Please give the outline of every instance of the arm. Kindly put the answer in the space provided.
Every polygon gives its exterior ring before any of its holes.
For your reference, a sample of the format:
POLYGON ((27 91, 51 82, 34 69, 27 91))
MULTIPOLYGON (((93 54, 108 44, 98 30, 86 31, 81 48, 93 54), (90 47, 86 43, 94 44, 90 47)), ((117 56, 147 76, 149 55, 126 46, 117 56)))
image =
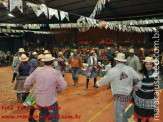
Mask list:
POLYGON ((67 85, 67 83, 64 79, 61 73, 59 71, 57 75, 58 77, 57 82, 59 85, 60 86, 59 89, 58 93, 60 93, 66 89, 67 85))
POLYGON ((37 68, 30 76, 26 78, 24 85, 25 88, 28 92, 28 88, 29 89, 31 84, 36 80, 36 76, 37 68))
POLYGON ((140 67, 140 62, 138 58, 135 60, 136 69, 137 73, 140 67))
POLYGON ((111 69, 104 77, 100 79, 101 80, 97 82, 96 85, 98 87, 103 86, 111 81, 113 77, 113 73, 111 73, 111 69))

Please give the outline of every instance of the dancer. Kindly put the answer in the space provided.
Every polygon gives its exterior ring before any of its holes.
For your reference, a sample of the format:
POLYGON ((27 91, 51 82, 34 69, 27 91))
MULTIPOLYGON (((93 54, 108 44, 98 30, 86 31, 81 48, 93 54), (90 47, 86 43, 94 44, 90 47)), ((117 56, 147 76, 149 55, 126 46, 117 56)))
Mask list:
POLYGON ((87 77, 86 82, 86 89, 88 89, 89 81, 90 78, 94 78, 94 88, 97 80, 97 72, 98 74, 97 69, 97 57, 95 56, 95 52, 92 50, 90 53, 88 60, 88 67, 86 71, 86 79, 87 77))
POLYGON ((78 86, 78 80, 80 71, 82 67, 82 60, 80 56, 78 54, 77 56, 77 51, 78 50, 74 49, 72 57, 71 55, 68 61, 68 65, 69 63, 68 68, 71 64, 71 68, 72 76, 74 82, 73 86, 78 86))
POLYGON ((12 68, 14 72, 12 80, 12 82, 14 82, 16 77, 18 73, 18 69, 20 64, 21 63, 19 59, 21 55, 25 53, 24 49, 23 48, 19 48, 18 55, 15 56, 12 63, 12 68))
POLYGON ((27 60, 28 62, 28 57, 24 54, 23 53, 19 59, 21 62, 19 66, 18 72, 19 74, 17 78, 16 84, 15 85, 14 90, 17 91, 17 98, 18 102, 22 102, 22 101, 24 102, 29 93, 27 92, 26 94, 26 91, 24 87, 24 83, 26 78, 29 76, 29 72, 31 68, 30 64, 28 64, 27 60), (21 96, 22 94, 22 98, 21 100, 21 96))
POLYGON ((154 78, 158 76, 159 75, 155 73, 153 68, 154 66, 154 61, 152 57, 146 57, 144 61, 143 59, 143 66, 141 70, 140 71, 143 75, 142 85, 141 88, 139 88, 136 92, 135 90, 134 99, 134 116, 138 118, 138 122, 142 122, 140 121, 142 120, 146 122, 148 122, 150 118, 154 117, 154 107, 155 109, 154 103, 155 99, 154 101, 154 93, 155 95, 154 88, 154 78))
MULTIPOLYGON (((36 105, 37 107, 36 100, 36 96, 35 91, 36 83, 34 83, 30 93, 23 104, 25 106, 31 106, 30 110, 29 115, 28 121, 31 122, 37 122, 33 117, 33 115, 35 111, 36 105)), ((43 56, 45 55, 41 54, 39 55, 38 56, 38 60, 37 67, 43 67, 44 66, 44 62, 41 60, 45 57, 43 56)))
POLYGON ((43 67, 39 68, 36 69, 26 80, 24 85, 27 91, 29 90, 30 86, 33 82, 36 82, 36 86, 35 90, 36 96, 36 101, 37 105, 41 107, 40 112, 39 121, 41 122, 45 122, 45 118, 49 112, 49 116, 51 116, 51 122, 58 122, 59 118, 59 114, 57 98, 57 94, 59 94, 66 89, 67 85, 67 84, 63 77, 61 73, 53 68, 53 62, 55 58, 50 54, 46 54, 44 57, 43 62, 44 60, 45 64, 43 67), (57 84, 59 84, 59 88, 57 92, 56 88, 57 84), (54 109, 54 107, 56 108, 58 109, 54 109))
MULTIPOLYGON (((114 114, 115 122, 126 122, 127 120, 127 118, 125 116, 125 108, 127 104, 131 99, 131 97, 130 93, 132 92, 133 86, 133 79, 135 79, 142 80, 142 76, 139 75, 134 69, 130 67, 125 65, 125 63, 127 60, 125 59, 125 55, 122 53, 118 53, 115 59, 114 57, 114 60, 116 60, 116 66, 109 71, 100 81, 96 83, 96 86, 99 87, 109 83, 109 81, 111 85, 111 89, 114 97, 114 114)), ((140 87, 140 83, 142 82, 138 82, 134 87, 135 89, 138 87, 140 87)))

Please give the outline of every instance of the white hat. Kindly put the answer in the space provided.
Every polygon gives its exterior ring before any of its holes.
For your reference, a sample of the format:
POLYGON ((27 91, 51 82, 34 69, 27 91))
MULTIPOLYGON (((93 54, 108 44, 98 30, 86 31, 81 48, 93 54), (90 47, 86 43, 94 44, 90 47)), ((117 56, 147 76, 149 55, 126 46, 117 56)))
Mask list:
POLYGON ((41 53, 39 56, 38 54, 38 59, 43 59, 44 57, 43 53, 42 55, 41 53))
POLYGON ((45 49, 44 54, 49 54, 50 53, 47 49, 46 51, 45 49))
POLYGON ((24 62, 28 61, 29 58, 24 54, 23 53, 19 59, 20 61, 24 62))
POLYGON ((58 55, 60 56, 64 53, 61 52, 59 52, 58 55))
POLYGON ((113 58, 116 60, 122 62, 126 62, 127 60, 125 58, 125 54, 123 53, 118 53, 116 57, 117 58, 113 58))
POLYGON ((37 55, 37 52, 33 52, 32 55, 37 55))
POLYGON ((134 49, 130 49, 129 51, 130 53, 134 53, 134 49))
POLYGON ((25 53, 24 48, 19 48, 19 51, 17 51, 21 53, 22 52, 23 53, 24 51, 25 53))
POLYGON ((45 57, 41 60, 47 62, 49 61, 52 61, 56 58, 52 57, 52 55, 51 54, 47 54, 43 56, 45 57))
POLYGON ((155 60, 151 57, 146 57, 144 61, 143 59, 143 62, 149 62, 153 63, 154 61, 155 60))

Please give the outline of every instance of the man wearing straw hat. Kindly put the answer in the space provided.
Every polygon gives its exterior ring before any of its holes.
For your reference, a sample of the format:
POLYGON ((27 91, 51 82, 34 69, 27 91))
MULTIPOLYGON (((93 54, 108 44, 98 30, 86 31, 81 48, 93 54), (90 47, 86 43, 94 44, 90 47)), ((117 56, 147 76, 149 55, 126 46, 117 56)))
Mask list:
POLYGON ((33 52, 32 55, 32 59, 30 61, 31 67, 30 74, 36 69, 37 65, 37 59, 38 55, 37 52, 33 52))
POLYGON ((40 112, 40 122, 45 122, 45 118, 49 112, 49 115, 52 115, 51 121, 54 122, 58 122, 59 118, 58 105, 57 100, 57 96, 55 95, 59 94, 66 89, 67 85, 67 84, 62 75, 60 72, 60 71, 55 70, 52 66, 53 66, 53 62, 55 58, 50 54, 46 54, 42 60, 42 62, 43 60, 45 65, 43 67, 39 68, 36 69, 26 80, 24 84, 25 87, 28 92, 29 89, 31 84, 35 81, 36 81, 35 93, 36 95, 36 103, 41 107, 40 112), (59 90, 56 90, 56 87, 58 83, 59 85, 59 90), (56 108, 58 109, 54 109, 54 107, 56 108))
POLYGON ((128 56, 126 64, 131 67, 136 71, 138 72, 138 71, 140 67, 140 63, 139 58, 134 54, 134 52, 135 54, 134 49, 130 49, 129 52, 129 58, 128 56))
POLYGON ((74 49, 72 57, 71 55, 68 61, 68 65, 69 63, 68 68, 70 64, 71 66, 72 77, 74 81, 74 85, 72 86, 77 86, 78 84, 78 79, 80 71, 80 70, 82 67, 82 60, 80 56, 78 54, 77 56, 77 51, 78 50, 74 49))
MULTIPOLYGON (((110 70, 109 71, 100 81, 96 83, 96 86, 99 87, 109 83, 110 81, 112 93, 114 97, 114 117, 116 122, 124 122, 128 120, 125 117, 125 108, 128 102, 129 101, 131 100, 131 96, 130 93, 132 92, 133 88, 133 79, 135 79, 142 80, 142 76, 139 75, 134 69, 130 67, 125 65, 125 63, 127 60, 125 59, 125 55, 122 53, 118 53, 115 59, 116 61, 116 66, 110 70)), ((138 82, 134 87, 135 89, 139 87, 141 82, 138 82)))

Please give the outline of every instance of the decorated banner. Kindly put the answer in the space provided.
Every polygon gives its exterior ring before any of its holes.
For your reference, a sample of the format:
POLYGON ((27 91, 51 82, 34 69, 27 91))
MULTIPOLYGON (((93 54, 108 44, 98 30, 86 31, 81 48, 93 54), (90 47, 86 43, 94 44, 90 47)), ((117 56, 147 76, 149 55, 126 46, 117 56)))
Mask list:
POLYGON ((69 17, 68 12, 60 11, 61 22, 65 17, 69 22, 69 17))
POLYGON ((49 19, 53 18, 51 17, 54 16, 59 20, 58 10, 50 8, 48 8, 49 14, 49 19))
POLYGON ((10 0, 10 11, 12 11, 16 6, 23 14, 23 7, 22 0, 10 0))
POLYGON ((0 4, 1 2, 7 9, 8 7, 8 0, 0 0, 0 4))

